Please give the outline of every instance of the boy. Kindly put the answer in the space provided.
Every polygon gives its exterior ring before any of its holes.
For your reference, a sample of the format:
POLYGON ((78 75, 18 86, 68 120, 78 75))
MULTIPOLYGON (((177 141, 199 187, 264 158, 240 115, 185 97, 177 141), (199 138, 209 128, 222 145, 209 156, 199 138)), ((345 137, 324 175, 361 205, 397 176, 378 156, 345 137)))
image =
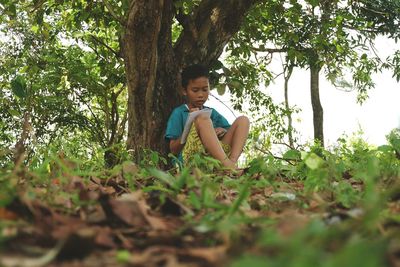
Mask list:
POLYGON ((206 153, 220 161, 222 165, 233 170, 237 168, 237 161, 242 151, 248 136, 249 128, 249 119, 244 116, 238 117, 231 126, 225 118, 212 108, 211 117, 200 115, 196 118, 188 136, 185 144, 181 144, 181 136, 189 113, 205 108, 204 104, 207 100, 210 92, 208 71, 204 66, 198 65, 192 65, 185 68, 182 72, 182 81, 183 93, 186 98, 187 103, 180 106, 174 109, 168 121, 165 137, 169 143, 171 153, 177 155, 180 160, 185 162, 195 153, 206 153))

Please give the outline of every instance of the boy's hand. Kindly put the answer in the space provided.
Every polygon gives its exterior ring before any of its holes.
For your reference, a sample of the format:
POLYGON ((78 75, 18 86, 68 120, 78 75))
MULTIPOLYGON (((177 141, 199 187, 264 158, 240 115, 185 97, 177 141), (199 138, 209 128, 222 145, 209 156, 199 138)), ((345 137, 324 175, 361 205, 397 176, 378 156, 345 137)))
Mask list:
POLYGON ((220 139, 226 134, 227 130, 223 128, 219 127, 214 129, 216 130, 215 131, 218 138, 220 139))

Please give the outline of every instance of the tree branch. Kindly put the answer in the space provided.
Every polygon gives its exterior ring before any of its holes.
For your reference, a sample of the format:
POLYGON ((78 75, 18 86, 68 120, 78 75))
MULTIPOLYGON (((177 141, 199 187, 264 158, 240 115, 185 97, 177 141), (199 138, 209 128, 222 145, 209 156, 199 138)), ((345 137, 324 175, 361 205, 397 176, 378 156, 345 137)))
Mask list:
POLYGON ((210 93, 211 96, 213 97, 227 108, 228 108, 229 111, 233 114, 236 119, 237 117, 230 107, 228 106, 221 100, 217 97, 210 93))
POLYGON ((229 1, 223 0, 203 0, 195 10, 190 18, 178 14, 177 17, 185 28, 175 44, 174 50, 177 57, 178 66, 184 66, 190 63, 200 63, 209 66, 220 56, 225 46, 234 34, 240 29, 241 23, 247 13, 256 3, 260 2, 260 0, 233 0, 229 1))
POLYGON ((288 51, 287 49, 283 48, 267 48, 253 47, 253 45, 250 49, 255 52, 263 52, 272 53, 270 54, 275 53, 283 53, 288 51))
POLYGON ((97 37, 93 35, 90 35, 90 37, 98 43, 105 47, 114 54, 117 58, 121 58, 121 53, 118 51, 116 51, 111 47, 103 41, 97 37))
POLYGON ((291 165, 296 165, 293 162, 293 161, 298 162, 298 160, 292 159, 285 159, 285 158, 274 155, 271 151, 262 149, 262 148, 255 146, 255 149, 264 154, 273 156, 274 158, 279 160, 283 160, 287 162, 291 165))
POLYGON ((119 127, 116 138, 116 142, 118 143, 119 142, 123 139, 124 133, 126 129, 124 128, 126 128, 126 124, 128 119, 128 114, 127 110, 124 114, 120 124, 119 127))
POLYGON ((192 18, 184 13, 183 9, 179 9, 179 11, 175 16, 179 23, 180 23, 184 30, 191 34, 194 40, 197 40, 199 36, 198 37, 198 32, 192 19, 192 18))
POLYGON ((127 25, 126 24, 126 22, 119 16, 117 14, 113 8, 107 0, 103 0, 103 2, 105 6, 113 18, 117 21, 123 26, 127 25))
POLYGON ((358 1, 363 4, 365 5, 361 6, 363 5, 359 5, 359 8, 363 9, 372 13, 375 13, 376 14, 385 16, 388 15, 387 12, 383 12, 378 10, 372 9, 367 7, 368 3, 364 1, 358 1))
MULTIPOLYGON (((104 145, 106 145, 105 141, 104 143, 105 137, 105 133, 99 129, 102 129, 102 125, 100 120, 95 114, 91 107, 83 98, 78 92, 76 92, 76 96, 78 97, 80 101, 86 105, 89 111, 92 115, 94 119, 95 123, 97 129, 94 130, 97 134, 100 139, 99 142, 104 145)), ((88 128, 91 129, 92 127, 88 128)), ((89 118, 88 121, 90 121, 89 118)))

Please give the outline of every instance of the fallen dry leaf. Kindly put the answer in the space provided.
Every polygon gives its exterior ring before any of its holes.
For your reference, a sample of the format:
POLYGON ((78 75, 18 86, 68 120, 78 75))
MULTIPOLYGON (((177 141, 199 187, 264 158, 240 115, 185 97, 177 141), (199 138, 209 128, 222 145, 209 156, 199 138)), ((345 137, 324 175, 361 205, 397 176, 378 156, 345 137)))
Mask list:
MULTIPOLYGON (((186 263, 184 264, 179 263, 177 256, 178 251, 175 247, 157 246, 153 246, 140 253, 132 253, 131 257, 129 261, 133 266, 154 266, 177 267, 187 267, 192 265, 186 263)), ((197 264, 192 266, 198 266, 197 264)))
MULTIPOLYGON (((86 223, 79 218, 76 218, 54 213, 51 219, 53 226, 58 226, 54 228, 54 229, 51 233, 52 237, 56 239, 65 238, 79 231, 88 227, 86 223)), ((46 225, 43 226, 46 227, 46 225)))
POLYGON ((193 257, 195 257, 202 258, 211 263, 216 263, 221 261, 226 257, 226 253, 228 249, 229 248, 225 245, 221 245, 221 246, 214 247, 200 248, 190 248, 184 251, 184 253, 193 257))
POLYGON ((100 191, 102 194, 111 195, 115 194, 116 192, 115 188, 111 186, 101 186, 100 189, 100 191))
POLYGON ((304 228, 310 220, 310 218, 296 210, 288 210, 278 216, 278 220, 277 229, 279 233, 283 236, 287 237, 300 230, 304 228))
POLYGON ((396 267, 400 267, 400 241, 398 240, 392 240, 389 245, 388 253, 390 264, 391 262, 391 266, 396 267))
POLYGON ((4 207, 0 207, 0 220, 16 220, 18 219, 18 215, 17 214, 13 212, 8 210, 8 209, 4 207))
POLYGON ((100 204, 99 204, 92 206, 86 210, 86 212, 81 211, 81 218, 89 223, 99 223, 105 221, 107 218, 103 208, 100 204))
POLYGON ((114 240, 113 236, 113 232, 111 228, 109 227, 97 227, 95 228, 97 235, 96 233, 95 239, 95 243, 98 245, 109 248, 117 248, 117 245, 114 240))
POLYGON ((124 178, 128 176, 132 176, 136 175, 139 171, 139 169, 135 163, 133 162, 127 161, 123 163, 122 164, 122 173, 124 178))
POLYGON ((109 200, 112 210, 113 213, 124 222, 129 225, 138 227, 142 228, 147 226, 148 224, 137 203, 136 199, 129 199, 126 197, 122 197, 124 198, 111 199, 109 200))
POLYGON ((44 266, 48 264, 55 259, 58 253, 59 253, 65 242, 65 240, 60 240, 54 248, 49 250, 49 251, 40 257, 35 258, 29 257, 22 257, 19 255, 1 255, 0 253, 0 266, 9 267, 39 267, 44 266))
POLYGON ((137 191, 138 192, 129 193, 121 195, 119 198, 110 200, 110 204, 113 210, 113 213, 119 217, 123 221, 129 225, 144 228, 149 226, 156 230, 166 230, 168 229, 164 221, 157 217, 153 216, 149 214, 149 207, 146 202, 141 192, 137 191))
POLYGON ((128 249, 133 249, 134 246, 133 241, 132 239, 129 239, 124 236, 124 234, 118 231, 114 234, 116 234, 117 238, 121 241, 122 245, 123 248, 128 249))

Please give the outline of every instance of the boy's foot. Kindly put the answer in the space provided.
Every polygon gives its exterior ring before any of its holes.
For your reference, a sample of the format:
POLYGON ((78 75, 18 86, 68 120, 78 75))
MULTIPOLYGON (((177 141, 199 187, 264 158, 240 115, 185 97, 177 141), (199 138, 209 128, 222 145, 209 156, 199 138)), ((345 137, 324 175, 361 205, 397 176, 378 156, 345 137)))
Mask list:
POLYGON ((228 158, 222 161, 223 168, 224 166, 225 168, 224 173, 228 175, 236 176, 237 177, 241 176, 246 173, 249 169, 248 167, 246 168, 238 168, 235 162, 228 158))
POLYGON ((238 177, 239 177, 247 173, 248 173, 249 169, 249 167, 242 168, 238 168, 238 167, 234 169, 226 169, 223 171, 225 175, 233 176, 238 177))
POLYGON ((226 158, 220 162, 222 163, 222 164, 225 168, 234 170, 237 169, 236 163, 231 160, 232 159, 226 158))
POLYGON ((222 172, 222 174, 230 177, 239 177, 243 175, 244 174, 244 170, 239 168, 235 168, 237 169, 224 169, 222 172))

